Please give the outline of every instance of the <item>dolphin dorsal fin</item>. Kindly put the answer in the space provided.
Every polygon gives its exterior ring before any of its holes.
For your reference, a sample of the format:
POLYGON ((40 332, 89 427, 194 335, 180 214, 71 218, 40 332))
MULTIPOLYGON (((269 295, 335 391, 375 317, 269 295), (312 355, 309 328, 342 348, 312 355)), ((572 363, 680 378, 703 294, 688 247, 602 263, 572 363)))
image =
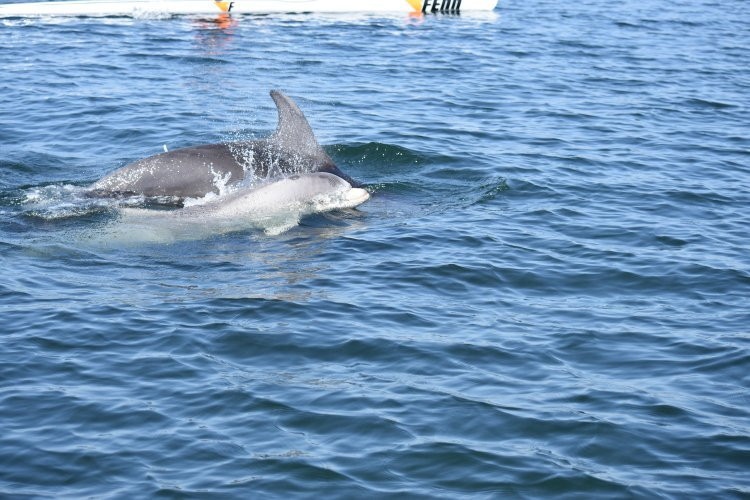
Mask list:
POLYGON ((330 158, 319 145, 315 137, 312 129, 300 108, 293 100, 278 90, 273 90, 269 93, 277 106, 278 116, 278 124, 274 133, 268 139, 284 150, 308 157, 323 163, 332 162, 330 158))

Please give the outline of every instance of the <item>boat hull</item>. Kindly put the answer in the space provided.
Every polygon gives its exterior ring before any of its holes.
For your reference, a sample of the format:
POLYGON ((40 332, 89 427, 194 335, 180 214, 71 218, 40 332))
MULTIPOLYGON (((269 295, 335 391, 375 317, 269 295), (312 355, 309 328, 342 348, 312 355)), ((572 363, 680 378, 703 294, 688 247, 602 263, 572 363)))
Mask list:
POLYGON ((226 13, 238 14, 310 12, 331 13, 372 12, 396 12, 455 13, 467 11, 486 11, 494 9, 498 0, 343 0, 246 0, 224 1, 202 0, 75 0, 71 1, 36 2, 12 4, 0 4, 0 17, 61 16, 78 16, 93 17, 116 16, 137 16, 145 14, 184 15, 208 15, 226 13))

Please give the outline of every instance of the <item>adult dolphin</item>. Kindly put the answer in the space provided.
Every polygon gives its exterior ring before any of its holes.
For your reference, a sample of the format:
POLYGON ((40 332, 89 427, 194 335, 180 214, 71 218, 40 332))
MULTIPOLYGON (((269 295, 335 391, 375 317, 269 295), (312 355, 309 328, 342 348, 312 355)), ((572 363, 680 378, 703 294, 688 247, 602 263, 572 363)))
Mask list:
POLYGON ((277 106, 278 124, 275 132, 266 138, 257 140, 203 145, 179 149, 145 158, 125 166, 105 176, 91 186, 91 193, 99 195, 120 194, 138 194, 146 196, 201 197, 211 192, 219 193, 221 184, 230 185, 243 181, 248 171, 260 178, 307 172, 326 172, 340 177, 356 188, 359 184, 340 170, 318 143, 306 118, 295 102, 279 91, 273 90, 269 93, 277 106))

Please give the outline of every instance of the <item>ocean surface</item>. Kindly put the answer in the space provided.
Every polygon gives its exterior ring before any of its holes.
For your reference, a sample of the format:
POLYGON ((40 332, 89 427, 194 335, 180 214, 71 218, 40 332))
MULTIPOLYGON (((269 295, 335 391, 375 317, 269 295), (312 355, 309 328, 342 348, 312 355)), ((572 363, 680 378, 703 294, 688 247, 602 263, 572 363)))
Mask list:
POLYGON ((597 498, 750 498, 750 3, 744 0, 502 1, 494 12, 477 15, 278 15, 214 18, 0 19, 0 497, 113 498, 462 498, 544 497, 597 498), (149 199, 87 199, 85 186, 121 166, 169 148, 263 137, 276 127, 276 111, 267 92, 277 87, 296 100, 340 169, 366 184, 372 198, 361 207, 306 216, 290 227, 173 234, 166 227, 123 227, 122 207, 149 206, 149 199))

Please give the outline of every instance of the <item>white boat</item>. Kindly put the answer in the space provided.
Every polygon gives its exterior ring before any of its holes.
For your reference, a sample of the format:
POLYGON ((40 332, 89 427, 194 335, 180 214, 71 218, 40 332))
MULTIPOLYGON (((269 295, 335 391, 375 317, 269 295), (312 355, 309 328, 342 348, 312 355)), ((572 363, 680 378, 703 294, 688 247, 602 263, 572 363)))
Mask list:
POLYGON ((282 13, 296 13, 300 12, 323 13, 380 12, 390 12, 457 13, 467 11, 488 11, 495 8, 498 0, 236 0, 232 1, 196 0, 71 0, 67 1, 37 2, 8 4, 0 4, 0 17, 65 16, 101 17, 106 16, 131 16, 136 17, 146 14, 181 15, 209 15, 225 13, 239 14, 282 13))

